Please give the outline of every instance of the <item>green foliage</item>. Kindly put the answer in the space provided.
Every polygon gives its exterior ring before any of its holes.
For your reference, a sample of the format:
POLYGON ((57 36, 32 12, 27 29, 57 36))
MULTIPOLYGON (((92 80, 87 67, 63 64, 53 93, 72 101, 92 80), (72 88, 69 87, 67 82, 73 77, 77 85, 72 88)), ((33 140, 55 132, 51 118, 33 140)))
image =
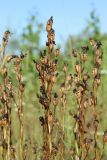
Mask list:
POLYGON ((24 50, 27 50, 31 53, 30 54, 38 53, 37 52, 40 48, 40 34, 42 30, 42 24, 38 23, 36 17, 34 16, 32 16, 29 21, 26 27, 25 27, 21 36, 23 44, 21 48, 24 50))

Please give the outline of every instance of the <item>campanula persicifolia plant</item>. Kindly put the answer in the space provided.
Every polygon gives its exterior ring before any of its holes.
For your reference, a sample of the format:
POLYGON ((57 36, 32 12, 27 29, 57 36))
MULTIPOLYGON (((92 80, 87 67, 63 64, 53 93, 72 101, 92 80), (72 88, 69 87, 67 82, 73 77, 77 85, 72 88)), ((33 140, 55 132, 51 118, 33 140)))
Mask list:
POLYGON ((99 86, 101 81, 100 68, 102 61, 102 59, 101 42, 95 42, 91 37, 90 42, 90 46, 85 46, 82 47, 82 52, 80 53, 77 52, 79 51, 73 50, 72 54, 73 56, 76 60, 75 68, 74 81, 74 85, 75 87, 73 91, 74 92, 77 103, 77 113, 73 115, 73 117, 75 120, 74 130, 75 146, 75 151, 76 155, 74 155, 75 158, 75 156, 82 160, 89 159, 93 158, 92 157, 92 155, 94 155, 94 159, 97 160, 99 159, 98 137, 98 125, 99 123, 97 109, 97 94, 99 86), (89 74, 88 72, 85 68, 85 63, 87 63, 89 55, 89 49, 90 47, 92 48, 93 56, 93 68, 91 73, 89 74), (93 121, 91 121, 87 120, 87 115, 89 109, 91 113, 93 110, 93 121), (92 131, 90 130, 93 130, 93 134, 92 136, 92 131), (92 127, 93 129, 90 128, 92 127))
POLYGON ((44 111, 44 116, 41 116, 39 119, 43 128, 44 136, 44 141, 43 150, 44 154, 43 159, 48 160, 53 157, 55 157, 54 152, 55 150, 52 138, 53 131, 54 125, 55 116, 56 110, 58 103, 58 97, 57 93, 54 93, 54 96, 52 96, 53 92, 53 88, 57 80, 58 73, 57 72, 57 62, 58 64, 56 57, 59 56, 60 52, 59 47, 58 49, 54 49, 55 41, 55 32, 53 28, 53 17, 51 17, 48 21, 46 25, 47 37, 48 41, 46 43, 46 48, 44 51, 40 52, 40 60, 41 61, 37 62, 34 60, 35 65, 39 75, 40 83, 40 94, 37 95, 39 100, 39 101, 43 107, 44 111), (54 108, 54 112, 52 112, 51 108, 51 104, 53 103, 54 108))
MULTIPOLYGON (((0 51, 0 123, 0 160, 30 160, 28 159, 43 160, 102 160, 106 159, 106 155, 107 131, 99 132, 101 119, 98 111, 100 104, 98 100, 101 83, 101 66, 103 61, 102 44, 100 41, 96 41, 92 38, 89 39, 88 47, 87 45, 82 46, 80 50, 74 49, 72 51, 72 58, 67 61, 66 54, 60 54, 60 48, 55 46, 55 31, 53 28, 53 17, 50 17, 46 24, 47 40, 46 45, 43 50, 39 52, 39 58, 31 53, 35 57, 33 61, 33 65, 36 69, 36 75, 34 70, 29 70, 30 73, 26 72, 26 54, 21 53, 17 54, 6 55, 6 47, 8 43, 10 32, 7 30, 4 34, 0 51), (39 82, 39 91, 34 89, 39 82), (73 117, 71 122, 69 114, 73 117), (72 68, 70 68, 71 64, 72 62, 72 68), (102 140, 102 146, 100 143, 102 140), (68 124, 70 120, 70 125, 68 124)), ((31 67, 27 65, 27 70, 31 67)))

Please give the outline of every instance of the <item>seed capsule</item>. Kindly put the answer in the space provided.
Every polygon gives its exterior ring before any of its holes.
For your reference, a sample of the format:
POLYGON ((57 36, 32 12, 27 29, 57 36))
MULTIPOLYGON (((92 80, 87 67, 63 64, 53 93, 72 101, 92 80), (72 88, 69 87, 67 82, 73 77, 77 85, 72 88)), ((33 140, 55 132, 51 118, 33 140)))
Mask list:
POLYGON ((81 73, 81 65, 77 62, 75 66, 75 69, 77 73, 81 73))
POLYGON ((56 57, 60 55, 60 49, 58 47, 54 52, 54 54, 56 57))

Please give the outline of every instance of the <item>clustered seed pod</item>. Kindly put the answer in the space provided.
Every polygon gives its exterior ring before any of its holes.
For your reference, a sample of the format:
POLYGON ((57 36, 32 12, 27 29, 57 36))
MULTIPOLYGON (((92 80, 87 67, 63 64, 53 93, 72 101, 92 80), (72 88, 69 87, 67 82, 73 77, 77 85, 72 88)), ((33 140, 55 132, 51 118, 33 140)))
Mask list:
POLYGON ((52 51, 55 44, 55 32, 52 28, 53 21, 53 17, 51 17, 48 21, 46 27, 46 31, 48 32, 47 39, 48 37, 48 42, 46 42, 46 46, 48 47, 50 53, 52 51))

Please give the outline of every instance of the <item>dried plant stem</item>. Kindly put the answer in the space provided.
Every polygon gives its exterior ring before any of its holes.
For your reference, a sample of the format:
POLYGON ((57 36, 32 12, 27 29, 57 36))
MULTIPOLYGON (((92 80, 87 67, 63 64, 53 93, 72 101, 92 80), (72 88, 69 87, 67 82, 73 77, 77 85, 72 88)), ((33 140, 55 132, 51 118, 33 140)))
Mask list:
POLYGON ((19 106, 18 111, 19 118, 20 126, 20 150, 22 148, 23 134, 23 121, 22 112, 23 114, 22 107, 22 93, 19 89, 19 104, 18 108, 19 106))
POLYGON ((94 84, 93 89, 94 103, 93 107, 94 113, 94 128, 95 130, 94 134, 94 138, 95 152, 95 156, 96 160, 98 160, 98 149, 97 138, 98 124, 95 123, 99 123, 97 121, 97 113, 96 108, 97 98, 96 94, 97 92, 96 87, 94 84))

